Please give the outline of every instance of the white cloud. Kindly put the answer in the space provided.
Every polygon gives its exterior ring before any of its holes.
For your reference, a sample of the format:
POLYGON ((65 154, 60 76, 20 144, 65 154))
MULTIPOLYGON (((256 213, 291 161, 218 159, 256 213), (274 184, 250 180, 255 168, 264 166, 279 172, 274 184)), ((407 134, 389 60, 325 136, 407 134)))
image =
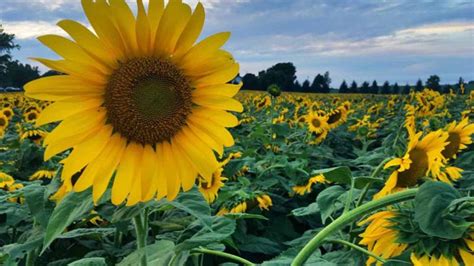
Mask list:
POLYGON ((333 33, 322 35, 305 34, 296 36, 284 35, 260 36, 244 42, 245 47, 237 47, 237 54, 244 56, 259 56, 285 53, 294 54, 305 54, 327 56, 351 56, 379 54, 428 55, 474 55, 474 24, 471 22, 449 22, 451 23, 433 24, 396 31, 390 34, 364 39, 342 39, 333 33), (252 47, 249 51, 248 47, 252 47))
POLYGON ((16 38, 21 40, 26 39, 30 39, 35 38, 39 36, 49 34, 66 35, 65 32, 60 29, 55 23, 46 21, 12 21, 8 22, 4 22, 3 26, 4 26, 6 32, 14 33, 16 38))

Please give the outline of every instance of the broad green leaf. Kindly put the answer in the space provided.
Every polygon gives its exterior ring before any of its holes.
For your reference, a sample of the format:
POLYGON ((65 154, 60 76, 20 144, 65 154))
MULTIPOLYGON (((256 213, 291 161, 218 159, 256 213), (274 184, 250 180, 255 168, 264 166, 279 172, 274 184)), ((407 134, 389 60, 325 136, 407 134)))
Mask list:
POLYGON ((176 246, 176 252, 181 252, 185 250, 189 250, 196 247, 219 242, 230 236, 235 230, 236 225, 236 221, 228 218, 218 216, 214 216, 212 219, 212 224, 211 228, 203 228, 196 233, 190 238, 185 240, 181 243, 176 246))
POLYGON ((268 238, 251 235, 246 235, 244 239, 246 239, 244 243, 238 245, 239 249, 240 250, 253 253, 259 253, 269 255, 274 255, 279 254, 282 250, 282 248, 280 244, 268 238))
POLYGON ((362 177, 356 177, 358 178, 354 178, 354 187, 358 189, 363 189, 367 184, 376 183, 383 183, 383 180, 378 178, 362 177))
POLYGON ((174 254, 174 248, 175 246, 173 242, 168 240, 162 240, 154 243, 155 244, 147 245, 144 249, 137 250, 131 253, 120 262, 117 266, 128 266, 137 265, 137 262, 139 262, 141 257, 146 253, 147 255, 147 261, 149 265, 158 266, 167 266, 174 254))
POLYGON ((257 214, 243 213, 229 213, 224 215, 226 217, 238 220, 239 219, 255 219, 264 220, 268 220, 268 218, 262 215, 257 214))
POLYGON ((212 223, 211 214, 211 210, 207 202, 199 191, 195 188, 187 192, 180 193, 176 199, 170 202, 166 202, 169 204, 192 215, 201 221, 204 226, 210 228, 212 223))
POLYGON ((97 257, 93 257, 91 258, 84 258, 73 262, 68 264, 68 266, 107 266, 107 264, 104 258, 97 257))
POLYGON ((48 216, 45 211, 45 202, 47 199, 46 191, 46 187, 36 184, 30 185, 23 188, 23 194, 25 198, 25 201, 32 215, 36 220, 36 222, 44 228, 47 226, 48 216))
POLYGON ((420 187, 415 199, 415 220, 419 225, 421 230, 427 234, 436 237, 448 239, 460 239, 472 223, 468 222, 463 219, 448 214, 448 208, 453 201, 460 198, 462 196, 451 186, 442 182, 426 182, 420 187))
POLYGON ((78 228, 80 229, 75 229, 73 230, 60 235, 56 238, 61 239, 74 238, 78 237, 91 236, 101 236, 111 234, 115 232, 115 228, 78 228))
POLYGON ((80 193, 72 192, 65 196, 55 208, 49 220, 46 230, 42 252, 62 233, 63 233, 67 226, 69 226, 72 222, 91 211, 93 208, 91 188, 85 191, 80 193))
POLYGON ((352 181, 352 175, 351 171, 348 167, 344 166, 340 166, 340 167, 329 168, 325 169, 320 169, 312 172, 312 175, 324 174, 325 179, 334 183, 342 184, 346 184, 350 185, 352 181))
POLYGON ((298 217, 301 216, 305 216, 309 215, 316 214, 320 213, 320 209, 318 203, 314 202, 316 203, 311 203, 311 204, 305 207, 301 207, 293 210, 291 211, 293 215, 298 217))
POLYGON ((326 220, 331 214, 339 209, 342 205, 340 198, 341 196, 346 190, 340 186, 334 185, 323 190, 317 197, 316 201, 318 205, 321 212, 321 219, 324 224, 326 220))

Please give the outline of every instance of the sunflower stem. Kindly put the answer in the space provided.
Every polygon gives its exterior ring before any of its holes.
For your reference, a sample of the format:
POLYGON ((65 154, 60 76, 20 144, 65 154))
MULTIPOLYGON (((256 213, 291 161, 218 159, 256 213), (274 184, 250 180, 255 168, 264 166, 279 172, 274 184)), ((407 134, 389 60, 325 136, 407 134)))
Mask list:
POLYGON ((218 256, 222 257, 227 258, 240 263, 244 265, 255 265, 255 264, 245 259, 238 256, 220 251, 212 250, 201 247, 191 250, 193 251, 191 252, 209 254, 218 256))
POLYGON ((393 204, 414 199, 418 190, 419 189, 408 189, 379 199, 368 202, 342 215, 322 230, 307 243, 300 251, 293 261, 291 265, 296 266, 302 265, 310 256, 325 240, 330 235, 340 230, 360 217, 373 211, 393 204))
POLYGON ((140 265, 143 266, 147 266, 146 242, 147 238, 148 228, 148 210, 145 208, 140 214, 135 216, 133 219, 135 228, 137 245, 137 251, 142 250, 140 251, 144 253, 141 257, 141 261, 140 265))
POLYGON ((324 242, 328 242, 340 244, 350 247, 365 254, 374 258, 382 263, 386 263, 386 260, 367 250, 355 244, 344 240, 336 239, 329 239, 324 242))

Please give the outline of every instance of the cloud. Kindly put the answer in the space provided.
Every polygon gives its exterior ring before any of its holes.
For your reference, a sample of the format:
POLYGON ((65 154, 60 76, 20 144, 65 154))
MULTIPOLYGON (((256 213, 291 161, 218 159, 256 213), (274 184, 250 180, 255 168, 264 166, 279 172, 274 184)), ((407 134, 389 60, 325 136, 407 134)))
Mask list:
POLYGON ((64 31, 63 31, 54 23, 46 21, 14 21, 10 22, 4 22, 4 27, 6 32, 14 33, 16 39, 21 40, 30 39, 35 38, 39 36, 49 34, 66 35, 64 31))

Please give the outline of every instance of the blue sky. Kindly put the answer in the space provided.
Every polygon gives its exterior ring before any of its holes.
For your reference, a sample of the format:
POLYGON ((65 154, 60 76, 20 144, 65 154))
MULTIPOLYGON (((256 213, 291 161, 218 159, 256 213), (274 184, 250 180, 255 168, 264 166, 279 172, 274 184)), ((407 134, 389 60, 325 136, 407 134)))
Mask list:
MULTIPOLYGON (((255 73, 279 62, 292 62, 296 65, 298 79, 312 78, 318 73, 330 71, 334 86, 338 86, 343 79, 360 82, 376 80, 380 83, 386 80, 402 84, 409 83, 413 84, 419 78, 425 80, 430 74, 439 74, 442 83, 455 82, 461 76, 468 80, 474 80, 474 0, 385 0, 325 0, 201 0, 206 8, 206 20, 204 36, 221 31, 232 31, 232 37, 226 47, 241 64, 241 73, 255 73)), ((0 0, 0 22, 8 32, 15 33, 22 49, 13 53, 14 57, 25 62, 32 63, 27 57, 37 57, 56 58, 54 54, 40 44, 35 38, 40 35, 52 33, 63 34, 54 24, 61 19, 68 18, 87 23, 81 9, 80 0, 0 0)), ((194 6, 198 0, 183 0, 194 6)), ((134 0, 126 0, 132 4, 134 0)))

